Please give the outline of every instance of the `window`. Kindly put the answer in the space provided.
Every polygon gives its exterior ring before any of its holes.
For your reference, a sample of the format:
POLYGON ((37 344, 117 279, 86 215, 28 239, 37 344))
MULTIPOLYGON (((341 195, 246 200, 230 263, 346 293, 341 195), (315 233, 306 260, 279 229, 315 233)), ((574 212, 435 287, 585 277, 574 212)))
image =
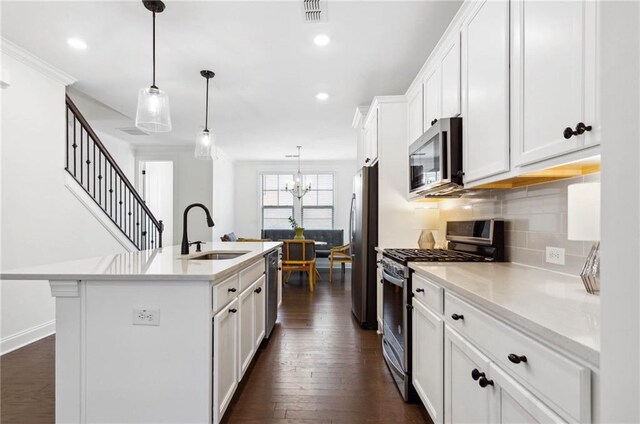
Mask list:
POLYGON ((300 200, 293 197, 285 188, 288 182, 290 186, 294 178, 292 174, 262 174, 262 229, 290 229, 289 216, 295 217, 299 225, 307 229, 334 229, 334 174, 310 174, 304 175, 304 185, 311 184, 311 190, 300 200))
POLYGON ((304 175, 304 185, 311 184, 311 189, 302 199, 302 226, 311 229, 334 229, 334 174, 314 174, 312 175, 304 175))
POLYGON ((293 179, 293 175, 282 174, 278 175, 262 175, 262 207, 263 229, 286 229, 290 227, 288 218, 294 215, 293 196, 285 190, 285 185, 293 179))

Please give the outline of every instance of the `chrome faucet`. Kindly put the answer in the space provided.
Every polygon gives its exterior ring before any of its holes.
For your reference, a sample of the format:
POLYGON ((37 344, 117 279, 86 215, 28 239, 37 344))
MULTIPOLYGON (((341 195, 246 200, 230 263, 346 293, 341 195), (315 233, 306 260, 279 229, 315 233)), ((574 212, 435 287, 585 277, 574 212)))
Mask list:
POLYGON ((183 216, 183 234, 181 248, 181 254, 185 255, 189 254, 189 244, 187 232, 187 219, 188 213, 191 209, 195 207, 199 207, 203 209, 206 214, 206 218, 208 227, 212 227, 215 225, 212 219, 209 211, 206 206, 200 203, 194 203, 186 207, 183 216))

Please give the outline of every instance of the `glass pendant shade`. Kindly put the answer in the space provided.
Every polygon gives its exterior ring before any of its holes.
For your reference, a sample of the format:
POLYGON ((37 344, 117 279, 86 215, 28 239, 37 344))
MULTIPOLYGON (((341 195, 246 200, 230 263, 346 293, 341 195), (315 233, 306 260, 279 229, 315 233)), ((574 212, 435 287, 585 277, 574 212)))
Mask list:
POLYGON ((139 92, 136 116, 136 127, 142 130, 150 132, 167 132, 172 130, 168 95, 163 91, 154 86, 140 90, 139 92))
POLYGON ((209 130, 204 130, 198 134, 196 140, 195 153, 194 155, 196 159, 208 160, 213 159, 215 154, 214 137, 209 130))

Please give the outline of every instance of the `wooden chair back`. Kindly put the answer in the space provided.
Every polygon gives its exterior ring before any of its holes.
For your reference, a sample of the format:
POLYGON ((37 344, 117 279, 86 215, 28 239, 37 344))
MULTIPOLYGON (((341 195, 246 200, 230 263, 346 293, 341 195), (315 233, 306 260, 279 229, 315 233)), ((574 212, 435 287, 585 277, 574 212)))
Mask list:
POLYGON ((316 257, 315 246, 315 242, 312 240, 284 240, 283 253, 283 261, 292 264, 301 264, 315 261, 316 257))

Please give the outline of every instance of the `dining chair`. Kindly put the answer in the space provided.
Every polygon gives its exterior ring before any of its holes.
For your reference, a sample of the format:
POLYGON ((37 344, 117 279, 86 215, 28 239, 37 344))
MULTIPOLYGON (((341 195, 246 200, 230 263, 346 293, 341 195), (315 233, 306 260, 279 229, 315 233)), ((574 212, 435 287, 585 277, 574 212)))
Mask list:
POLYGON ((350 243, 345 245, 331 248, 329 256, 330 266, 329 281, 332 282, 333 266, 335 262, 340 263, 342 268, 342 272, 344 273, 346 263, 352 263, 351 252, 351 247, 350 243))
POLYGON ((315 277, 317 271, 316 266, 315 242, 312 240, 283 240, 283 252, 282 271, 287 273, 285 280, 287 283, 292 271, 307 272, 309 281, 309 290, 314 291, 315 277))

